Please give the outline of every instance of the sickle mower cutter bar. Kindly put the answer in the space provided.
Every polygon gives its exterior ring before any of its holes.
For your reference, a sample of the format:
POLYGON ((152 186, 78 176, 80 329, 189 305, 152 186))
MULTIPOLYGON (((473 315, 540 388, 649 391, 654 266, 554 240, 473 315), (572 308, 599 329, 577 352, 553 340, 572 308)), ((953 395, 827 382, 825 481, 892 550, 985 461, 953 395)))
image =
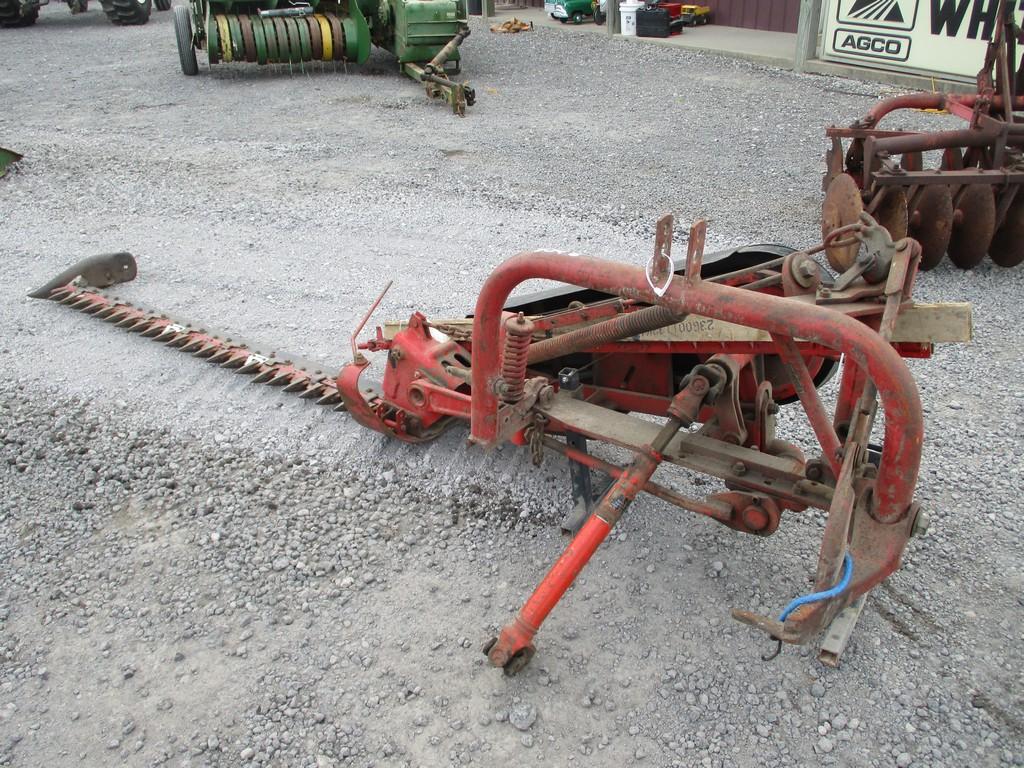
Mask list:
POLYGON ((685 268, 677 272, 671 258, 672 217, 659 221, 655 254, 646 268, 556 252, 523 253, 500 265, 484 284, 471 319, 430 322, 418 311, 406 322, 384 324, 372 339, 357 345, 356 339, 370 312, 352 337, 353 360, 335 376, 318 367, 136 307, 100 289, 134 278, 136 263, 127 253, 92 258, 73 266, 31 295, 53 300, 349 414, 362 425, 402 441, 425 442, 457 422, 468 423, 471 441, 487 449, 506 442, 529 446, 536 463, 547 449, 569 459, 583 518, 566 524, 576 535, 515 619, 484 647, 490 661, 512 675, 530 661, 536 631, 634 499, 643 491, 742 533, 766 536, 775 532, 784 515, 815 507, 829 511, 815 576, 817 597, 775 619, 736 609, 732 615, 786 643, 804 643, 832 624, 822 658, 836 664, 864 595, 898 568, 906 542, 927 520, 913 500, 923 437, 922 414, 916 386, 901 356, 928 357, 936 341, 966 341, 970 335, 969 306, 915 304, 909 299, 921 252, 916 240, 893 241, 866 213, 861 222, 829 236, 859 241, 862 250, 848 270, 834 278, 810 256, 825 246, 803 252, 777 247, 746 248, 703 261, 704 223, 691 229, 685 268), (803 405, 817 442, 810 453, 774 434, 778 405, 791 401, 803 405), (686 497, 653 477, 659 468, 711 475, 722 481, 724 489, 703 499, 686 497), (538 277, 570 286, 507 303, 515 286, 538 277), (588 453, 591 441, 629 450, 633 459, 619 467, 588 453), (841 368, 841 382, 834 412, 829 415, 815 387, 841 368), (878 406, 885 415, 883 446, 868 445, 878 406), (371 364, 364 352, 385 354, 382 381, 369 383, 371 364), (610 478, 606 490, 594 499, 591 470, 610 478), (630 413, 658 415, 660 424, 630 413))
MULTIPOLYGON (((920 242, 922 250, 921 270, 937 267, 946 252, 955 265, 966 270, 977 266, 987 253, 995 264, 1010 268, 1024 261, 1024 174, 1024 124, 1019 114, 1024 108, 1024 61, 1014 74, 1021 31, 1015 23, 1012 5, 1001 0, 998 9, 999 23, 977 80, 977 93, 967 95, 922 93, 896 97, 878 103, 869 113, 848 128, 827 128, 831 146, 826 155, 827 168, 822 223, 823 234, 854 221, 865 208, 897 239, 909 235, 920 242), (966 121, 967 128, 937 132, 916 132, 878 129, 880 121, 891 113, 905 109, 944 110, 966 121), (940 168, 925 168, 924 152, 942 152, 940 168), (850 140, 844 154, 843 140, 850 140)), ((827 256, 834 269, 845 270, 857 256, 855 246, 830 246, 827 256)))

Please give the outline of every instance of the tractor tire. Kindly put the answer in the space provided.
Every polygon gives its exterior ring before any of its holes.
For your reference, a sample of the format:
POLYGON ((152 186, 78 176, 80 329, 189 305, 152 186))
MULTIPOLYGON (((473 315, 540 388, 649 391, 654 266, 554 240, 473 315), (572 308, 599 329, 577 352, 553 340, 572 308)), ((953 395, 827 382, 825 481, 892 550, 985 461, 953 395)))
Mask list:
POLYGON ((174 10, 174 19, 175 33, 181 68, 182 72, 187 76, 194 76, 198 74, 198 67, 193 40, 193 35, 189 8, 185 6, 177 6, 174 10))
POLYGON ((30 26, 35 23, 38 18, 39 12, 39 5, 32 5, 23 14, 20 0, 0 0, 0 28, 8 28, 25 27, 30 26))
POLYGON ((146 24, 151 14, 153 0, 109 0, 103 3, 103 9, 109 20, 115 25, 141 25, 146 24))
POLYGON ((583 14, 578 11, 573 13, 571 19, 573 24, 578 25, 582 23, 583 19, 583 14))
POLYGON ((171 9, 173 0, 155 0, 154 3, 157 11, 167 11, 171 9))
POLYGON ((605 14, 599 11, 595 11, 593 15, 594 23, 597 25, 603 25, 605 22, 605 14))

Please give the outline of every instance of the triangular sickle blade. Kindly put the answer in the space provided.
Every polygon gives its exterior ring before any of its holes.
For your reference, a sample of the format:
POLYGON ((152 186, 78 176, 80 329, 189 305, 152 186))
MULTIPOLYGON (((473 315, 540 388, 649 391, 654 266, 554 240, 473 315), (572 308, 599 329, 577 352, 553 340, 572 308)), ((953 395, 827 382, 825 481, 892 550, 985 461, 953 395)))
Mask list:
POLYGON ((295 392, 305 389, 308 384, 308 377, 301 374, 296 374, 297 378, 293 381, 284 387, 283 391, 288 393, 295 392))
POLYGON ((647 263, 645 272, 648 283, 655 295, 659 297, 663 296, 669 288, 674 272, 674 263, 671 256, 672 235, 674 223, 674 218, 670 213, 657 220, 656 228, 655 247, 653 256, 647 263))
POLYGON ((316 405, 332 405, 340 401, 340 395, 333 388, 326 391, 326 393, 316 400, 316 405))

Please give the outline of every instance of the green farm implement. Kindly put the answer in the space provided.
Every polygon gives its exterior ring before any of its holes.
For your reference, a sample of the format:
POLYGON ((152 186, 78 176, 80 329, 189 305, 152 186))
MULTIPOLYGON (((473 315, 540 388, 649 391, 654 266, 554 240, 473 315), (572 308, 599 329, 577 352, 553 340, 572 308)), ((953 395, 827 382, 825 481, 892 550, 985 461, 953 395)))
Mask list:
POLYGON ((199 74, 196 50, 205 50, 210 65, 225 63, 278 64, 301 68, 319 62, 347 62, 362 64, 369 57, 371 44, 394 53, 403 72, 424 85, 429 96, 443 99, 460 116, 474 101, 474 92, 468 85, 449 79, 460 71, 460 44, 469 35, 465 0, 312 0, 308 3, 286 4, 278 0, 191 0, 188 6, 175 7, 175 30, 182 72, 187 75, 199 74))

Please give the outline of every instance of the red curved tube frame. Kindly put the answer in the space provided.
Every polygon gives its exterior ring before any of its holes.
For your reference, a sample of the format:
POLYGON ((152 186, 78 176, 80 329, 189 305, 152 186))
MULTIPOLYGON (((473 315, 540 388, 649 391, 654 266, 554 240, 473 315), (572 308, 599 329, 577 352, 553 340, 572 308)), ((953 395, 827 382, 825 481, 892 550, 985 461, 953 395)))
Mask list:
MULTIPOLYGON (((874 105, 860 122, 867 127, 876 127, 884 117, 892 112, 902 109, 945 109, 950 102, 972 109, 979 98, 979 94, 965 94, 915 93, 898 96, 883 100, 874 105)), ((1003 109, 1003 96, 997 95, 992 98, 992 107, 997 110, 1003 109)), ((1014 111, 1024 110, 1024 95, 1015 97, 1014 104, 1014 111)))
POLYGON ((546 279, 601 291, 650 304, 661 304, 678 313, 690 313, 810 341, 842 353, 868 373, 877 386, 885 416, 885 445, 872 502, 872 515, 882 523, 895 523, 907 516, 918 476, 923 436, 923 420, 918 389, 908 369, 894 348, 867 326, 839 312, 783 298, 704 281, 687 284, 677 276, 660 300, 651 290, 642 267, 561 253, 529 252, 518 255, 498 266, 486 281, 476 302, 473 332, 471 440, 489 448, 497 443, 499 399, 494 390, 500 375, 501 354, 500 333, 503 306, 514 288, 529 279, 546 279))

